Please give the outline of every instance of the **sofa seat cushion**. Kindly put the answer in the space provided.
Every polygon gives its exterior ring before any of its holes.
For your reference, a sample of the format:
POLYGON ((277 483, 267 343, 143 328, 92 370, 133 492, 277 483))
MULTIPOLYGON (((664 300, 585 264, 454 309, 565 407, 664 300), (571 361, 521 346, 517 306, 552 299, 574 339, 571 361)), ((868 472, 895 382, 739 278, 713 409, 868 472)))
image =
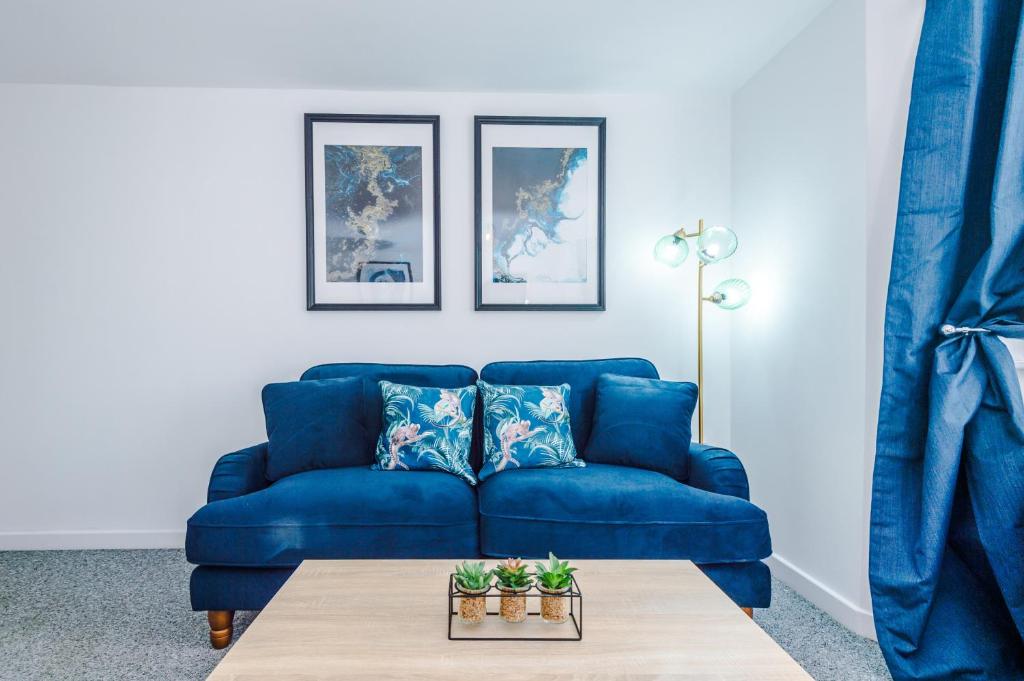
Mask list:
POLYGON ((265 489, 242 496, 208 503, 187 521, 186 558, 194 564, 243 567, 295 567, 304 559, 349 558, 450 558, 479 555, 477 502, 474 489, 449 473, 428 471, 383 473, 361 467, 309 471, 283 478, 265 489))
POLYGON ((489 478, 479 486, 482 552, 489 556, 543 557, 550 551, 563 558, 618 558, 685 559, 708 563, 754 561, 771 555, 771 546, 766 513, 746 500, 693 488, 655 471, 593 463, 584 468, 512 470, 489 478))

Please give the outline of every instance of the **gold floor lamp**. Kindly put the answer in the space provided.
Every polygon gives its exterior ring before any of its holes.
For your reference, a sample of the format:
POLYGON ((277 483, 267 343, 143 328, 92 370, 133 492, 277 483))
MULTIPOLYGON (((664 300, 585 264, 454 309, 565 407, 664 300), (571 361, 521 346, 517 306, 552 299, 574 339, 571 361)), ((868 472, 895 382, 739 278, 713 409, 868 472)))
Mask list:
POLYGON ((751 297, 751 287, 746 281, 736 278, 728 279, 718 284, 710 295, 705 296, 703 278, 705 266, 723 261, 732 255, 737 249, 738 241, 734 231, 718 225, 704 230, 704 219, 699 219, 697 232, 687 233, 684 227, 662 238, 655 244, 654 255, 658 261, 672 268, 678 267, 687 259, 690 249, 686 239, 695 238, 698 259, 697 268, 697 368, 698 402, 698 442, 704 443, 704 427, 703 344, 703 303, 710 302, 725 310, 734 310, 746 304, 751 297))

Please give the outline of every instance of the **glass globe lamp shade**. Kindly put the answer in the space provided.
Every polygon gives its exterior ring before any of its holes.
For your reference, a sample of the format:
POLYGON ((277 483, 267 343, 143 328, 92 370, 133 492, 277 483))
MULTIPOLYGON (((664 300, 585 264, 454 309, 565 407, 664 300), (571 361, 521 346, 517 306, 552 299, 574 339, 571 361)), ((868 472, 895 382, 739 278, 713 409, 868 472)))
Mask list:
POLYGON ((730 310, 734 310, 743 306, 750 300, 752 294, 752 290, 749 284, 745 281, 741 279, 729 279, 720 283, 715 289, 711 297, 712 301, 722 309, 730 310))
POLYGON ((685 261, 689 254, 689 247, 685 239, 678 237, 675 234, 662 237, 655 245, 654 254, 656 260, 661 263, 670 267, 677 267, 685 261))
POLYGON ((729 257, 736 251, 738 244, 738 239, 733 231, 725 227, 715 226, 703 232, 697 241, 697 255, 705 264, 711 264, 719 262, 729 257))

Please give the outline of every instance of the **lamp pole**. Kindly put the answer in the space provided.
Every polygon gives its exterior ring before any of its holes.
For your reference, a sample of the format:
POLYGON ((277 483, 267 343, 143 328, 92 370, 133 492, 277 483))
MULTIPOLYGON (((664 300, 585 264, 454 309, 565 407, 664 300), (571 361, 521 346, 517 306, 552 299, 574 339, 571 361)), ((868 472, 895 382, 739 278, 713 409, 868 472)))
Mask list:
MULTIPOLYGON (((703 444, 704 438, 703 432, 704 418, 703 357, 703 304, 705 300, 703 292, 703 271, 706 264, 702 259, 698 259, 697 266, 697 364, 698 408, 698 442, 703 444)), ((697 232, 687 233, 685 228, 678 230, 673 236, 678 239, 683 240, 690 238, 700 238, 704 231, 704 218, 699 218, 697 232)))
MULTIPOLYGON (((698 280, 697 291, 697 374, 698 396, 698 442, 702 444, 704 440, 704 399, 703 376, 703 304, 705 299, 703 293, 703 273, 705 265, 704 260, 698 259, 697 266, 697 276, 698 280)), ((704 230, 704 221, 702 217, 698 222, 697 237, 701 236, 704 230)))

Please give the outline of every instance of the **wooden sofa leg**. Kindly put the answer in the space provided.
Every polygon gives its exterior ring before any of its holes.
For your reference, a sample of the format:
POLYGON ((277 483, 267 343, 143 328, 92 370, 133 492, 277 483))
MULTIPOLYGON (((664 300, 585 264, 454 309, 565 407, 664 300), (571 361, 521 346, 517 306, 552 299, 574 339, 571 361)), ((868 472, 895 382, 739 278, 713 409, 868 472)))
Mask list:
POLYGON ((746 615, 752 619, 753 617, 753 608, 745 607, 741 608, 741 609, 746 615))
POLYGON ((211 645, 214 649, 222 649, 228 646, 231 641, 233 630, 233 623, 234 611, 226 610, 212 610, 208 612, 208 621, 210 629, 209 633, 211 645))

